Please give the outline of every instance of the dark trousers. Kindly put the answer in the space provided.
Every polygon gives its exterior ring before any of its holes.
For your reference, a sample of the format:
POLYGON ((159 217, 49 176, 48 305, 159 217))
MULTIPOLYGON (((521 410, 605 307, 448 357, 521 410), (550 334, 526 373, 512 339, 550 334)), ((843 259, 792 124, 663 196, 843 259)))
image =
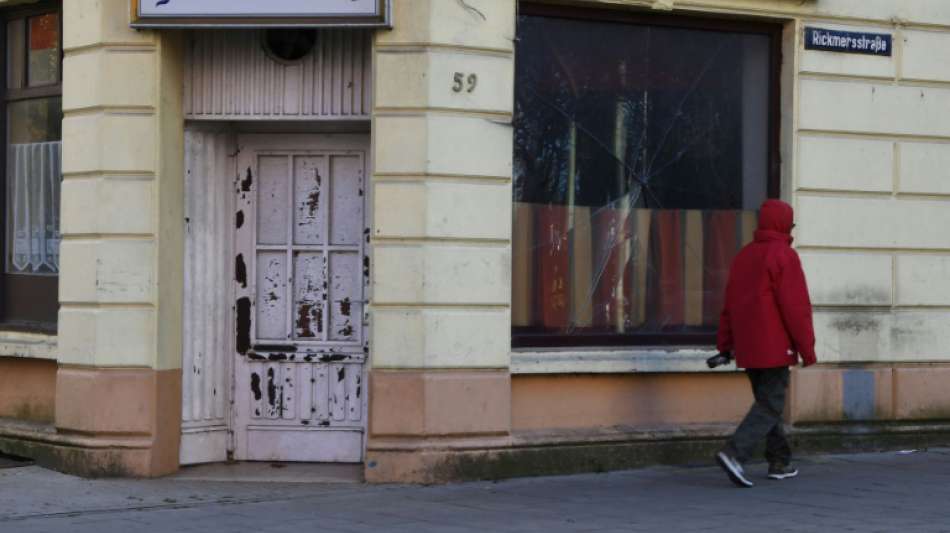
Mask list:
POLYGON ((727 444, 726 450, 741 463, 748 461, 752 455, 756 446, 764 439, 766 443, 765 455, 770 464, 789 465, 791 458, 791 451, 783 427, 783 415, 787 390, 789 382, 789 369, 785 367, 764 369, 747 369, 746 372, 750 380, 754 396, 755 402, 727 444))

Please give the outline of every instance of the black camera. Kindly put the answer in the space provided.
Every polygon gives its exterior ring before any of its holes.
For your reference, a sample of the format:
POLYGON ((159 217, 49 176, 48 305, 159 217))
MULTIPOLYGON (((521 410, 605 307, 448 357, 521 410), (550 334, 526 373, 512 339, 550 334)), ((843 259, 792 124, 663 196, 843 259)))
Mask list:
POLYGON ((716 355, 709 358, 706 360, 707 365, 710 369, 715 368, 719 366, 728 364, 732 362, 733 358, 731 352, 721 352, 716 355))

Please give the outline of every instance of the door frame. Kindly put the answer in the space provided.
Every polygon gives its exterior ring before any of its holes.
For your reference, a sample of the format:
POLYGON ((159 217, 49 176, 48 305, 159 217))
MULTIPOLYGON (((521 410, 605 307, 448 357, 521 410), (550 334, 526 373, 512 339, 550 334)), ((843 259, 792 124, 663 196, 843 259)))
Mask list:
MULTIPOLYGON (((225 389, 228 396, 225 402, 226 439, 222 450, 212 441, 189 438, 189 454, 181 453, 180 458, 191 457, 196 458, 180 464, 199 464, 203 462, 233 459, 235 448, 236 411, 234 406, 237 379, 235 342, 237 285, 234 281, 235 275, 236 218, 239 180, 238 163, 242 141, 249 139, 258 142, 258 146, 276 149, 287 148, 287 138, 309 139, 315 151, 338 148, 341 143, 359 145, 359 149, 364 151, 362 198, 364 237, 361 242, 363 260, 372 265, 373 253, 371 234, 374 219, 372 196, 373 151, 374 143, 369 122, 328 123, 324 122, 297 123, 279 122, 254 122, 228 123, 217 121, 188 121, 184 129, 202 132, 228 133, 232 135, 232 150, 227 154, 232 162, 215 177, 224 181, 224 188, 232 192, 220 204, 225 218, 231 222, 219 236, 227 242, 224 269, 220 274, 230 280, 223 298, 227 305, 225 315, 227 319, 225 343, 227 347, 225 389)), ((365 463, 367 438, 369 427, 369 388, 368 378, 372 365, 370 306, 372 301, 372 284, 365 274, 362 279, 364 304, 362 314, 364 363, 363 378, 362 428, 360 456, 365 463)), ((188 301, 189 295, 185 295, 184 305, 195 307, 196 303, 188 301)), ((184 446, 186 437, 183 431, 180 441, 184 446)), ((194 190, 186 189, 183 194, 194 194, 194 190)), ((183 343, 191 342, 190 338, 183 338, 183 343)), ((183 313, 182 320, 189 316, 183 313)))

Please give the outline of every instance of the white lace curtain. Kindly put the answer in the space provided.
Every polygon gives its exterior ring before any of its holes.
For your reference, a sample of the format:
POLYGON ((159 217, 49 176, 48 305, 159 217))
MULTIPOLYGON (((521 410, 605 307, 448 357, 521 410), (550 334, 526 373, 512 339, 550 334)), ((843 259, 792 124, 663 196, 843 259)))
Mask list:
POLYGON ((14 273, 57 273, 59 269, 60 225, 61 141, 10 145, 8 153, 8 225, 9 229, 7 243, 8 271, 14 273))

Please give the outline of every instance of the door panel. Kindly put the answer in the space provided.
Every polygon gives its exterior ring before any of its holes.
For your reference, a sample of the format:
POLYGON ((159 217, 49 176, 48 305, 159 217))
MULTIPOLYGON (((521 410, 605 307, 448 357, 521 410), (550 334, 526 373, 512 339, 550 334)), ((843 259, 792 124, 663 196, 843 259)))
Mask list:
POLYGON ((330 220, 331 244, 350 245, 358 245, 363 235, 363 225, 358 223, 361 217, 363 192, 361 183, 351 180, 344 179, 344 177, 358 171, 362 163, 359 158, 351 156, 336 156, 331 159, 332 197, 330 204, 331 216, 330 220))
POLYGON ((368 136, 344 135, 251 135, 238 137, 239 155, 236 185, 238 217, 247 220, 236 232, 235 281, 236 296, 235 401, 234 407, 235 459, 298 461, 361 461, 366 413, 364 364, 368 350, 363 313, 367 283, 363 273, 364 243, 364 185, 368 147, 368 136))
POLYGON ((323 252, 300 252, 294 256, 295 267, 294 290, 295 297, 294 304, 294 335, 299 340, 324 339, 324 318, 326 314, 327 263, 323 252))
POLYGON ((328 311, 329 315, 328 333, 330 340, 345 342, 358 342, 362 337, 361 318, 362 314, 361 281, 361 261, 358 253, 344 252, 331 252, 329 266, 329 297, 331 304, 328 311))
POLYGON ((223 461, 227 459, 229 436, 228 432, 233 343, 231 273, 234 267, 232 240, 234 225, 234 201, 231 182, 236 169, 235 140, 232 134, 209 131, 185 130, 185 234, 183 322, 182 411, 181 464, 223 461))

